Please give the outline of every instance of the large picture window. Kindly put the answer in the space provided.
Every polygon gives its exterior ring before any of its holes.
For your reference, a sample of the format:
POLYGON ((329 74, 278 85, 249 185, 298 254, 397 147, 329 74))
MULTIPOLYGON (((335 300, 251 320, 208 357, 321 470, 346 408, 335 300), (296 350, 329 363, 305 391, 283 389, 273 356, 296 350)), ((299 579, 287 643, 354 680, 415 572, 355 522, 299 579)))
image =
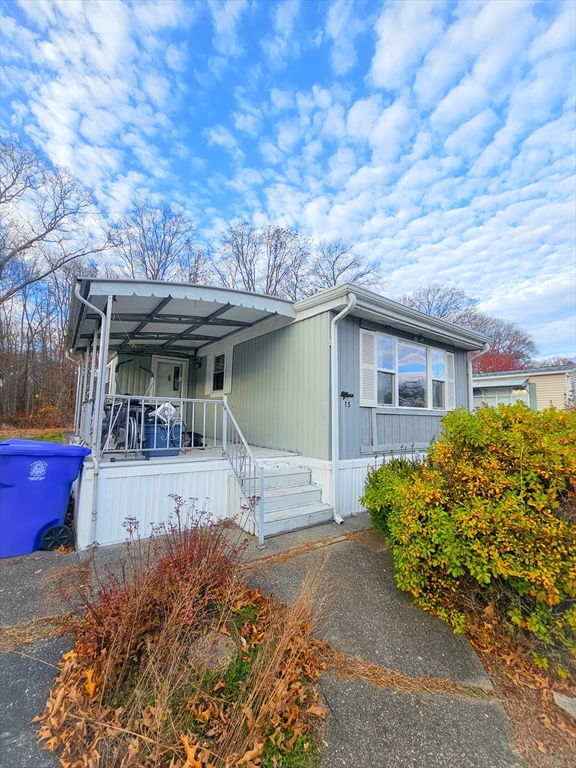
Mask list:
POLYGON ((448 410, 455 407, 454 362, 454 354, 437 348, 399 339, 390 335, 361 330, 361 406, 372 406, 448 410))

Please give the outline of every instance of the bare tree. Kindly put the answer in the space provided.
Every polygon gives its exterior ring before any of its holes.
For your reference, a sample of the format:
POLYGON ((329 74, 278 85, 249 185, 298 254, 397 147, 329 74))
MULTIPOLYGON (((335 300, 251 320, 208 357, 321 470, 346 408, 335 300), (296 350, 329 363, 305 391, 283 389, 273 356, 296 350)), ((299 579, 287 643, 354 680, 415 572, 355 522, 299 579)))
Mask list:
POLYGON ((178 277, 182 282, 187 282, 192 284, 205 285, 209 284, 212 280, 214 276, 214 272, 210 255, 204 248, 198 246, 194 246, 189 255, 181 260, 178 277))
POLYGON ((220 233, 218 257, 215 266, 218 277, 225 287, 255 292, 259 291, 259 264, 261 252, 261 232, 247 222, 229 226, 225 232, 220 233))
POLYGON ((362 286, 383 286, 383 274, 381 265, 375 261, 364 260, 358 254, 354 253, 350 244, 340 238, 332 241, 320 241, 316 247, 309 271, 310 277, 306 294, 311 295, 319 291, 324 290, 345 282, 349 282, 362 286))
POLYGON ((289 227, 269 226, 258 229, 248 223, 232 225, 220 237, 220 246, 215 268, 220 280, 226 287, 237 288, 283 297, 296 301, 344 282, 353 282, 359 285, 383 285, 382 267, 376 261, 365 261, 351 250, 351 246, 341 239, 321 242, 314 248, 310 238, 289 227))
POLYGON ((66 357, 65 342, 70 301, 74 274, 79 271, 88 276, 97 275, 96 264, 80 259, 67 264, 45 278, 23 288, 18 295, 0 304, 0 368, 9 375, 3 387, 0 405, 0 418, 13 419, 41 415, 48 408, 53 417, 60 418, 63 425, 71 420, 74 403, 75 367, 66 357))
POLYGON ((114 223, 112 230, 113 243, 121 264, 129 277, 163 281, 185 279, 190 275, 196 280, 201 274, 200 263, 203 252, 195 248, 196 227, 189 217, 183 212, 164 202, 154 206, 143 198, 135 201, 127 213, 114 223))
POLYGON ((518 369, 529 363, 532 357, 537 352, 537 347, 531 335, 517 324, 485 314, 476 308, 478 301, 470 297, 462 290, 434 283, 428 286, 420 287, 410 295, 401 296, 398 300, 402 303, 431 315, 447 320, 484 334, 491 340, 491 355, 478 358, 475 364, 475 370, 482 371, 484 366, 490 366, 490 370, 518 369))
POLYGON ((306 265, 310 246, 307 238, 291 228, 267 226, 261 230, 261 240, 263 252, 263 285, 264 293, 275 296, 281 296, 295 300, 301 298, 303 285, 306 279, 306 265))
POLYGON ((552 367, 571 366, 576 366, 576 356, 572 357, 568 357, 557 355, 546 358, 534 360, 531 359, 530 366, 536 368, 552 367))
POLYGON ((215 267, 220 280, 226 287, 237 288, 269 295, 297 299, 303 295, 300 287, 305 281, 306 264, 310 246, 307 238, 291 228, 272 226, 257 229, 247 222, 233 225, 220 235, 219 251, 215 267))
POLYGON ((397 300, 410 307, 457 324, 465 324, 466 319, 472 316, 479 300, 469 297, 463 290, 435 283, 426 286, 422 286, 410 294, 405 294, 397 300))
POLYGON ((102 212, 91 193, 67 169, 50 164, 38 152, 12 137, 0 142, 0 304, 56 271, 64 265, 81 257, 98 254, 110 247, 108 237, 102 230, 102 212))
MULTIPOLYGON (((537 346, 532 336, 518 325, 500 318, 492 317, 481 312, 477 311, 471 314, 464 325, 469 328, 484 334, 490 339, 492 352, 510 358, 514 361, 513 369, 520 368, 528 364, 537 351, 537 346)), ((482 358, 478 358, 477 370, 482 370, 482 358)))

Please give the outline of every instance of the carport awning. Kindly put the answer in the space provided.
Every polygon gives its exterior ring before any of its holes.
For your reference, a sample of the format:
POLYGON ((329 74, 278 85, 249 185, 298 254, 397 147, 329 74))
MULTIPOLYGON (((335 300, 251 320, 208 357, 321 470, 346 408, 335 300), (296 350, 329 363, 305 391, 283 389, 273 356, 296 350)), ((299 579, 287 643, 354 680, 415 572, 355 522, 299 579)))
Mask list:
MULTIPOLYGON (((247 292, 215 287, 150 281, 78 278, 77 282, 81 296, 104 312, 109 296, 113 296, 112 320, 110 330, 109 350, 130 353, 139 352, 171 355, 178 354, 193 355, 204 346, 244 329, 249 328, 269 318, 279 316, 285 318, 287 324, 296 317, 291 301, 247 292)), ((100 321, 100 316, 82 303, 73 295, 68 332, 68 348, 75 352, 83 352, 88 346, 100 321)))

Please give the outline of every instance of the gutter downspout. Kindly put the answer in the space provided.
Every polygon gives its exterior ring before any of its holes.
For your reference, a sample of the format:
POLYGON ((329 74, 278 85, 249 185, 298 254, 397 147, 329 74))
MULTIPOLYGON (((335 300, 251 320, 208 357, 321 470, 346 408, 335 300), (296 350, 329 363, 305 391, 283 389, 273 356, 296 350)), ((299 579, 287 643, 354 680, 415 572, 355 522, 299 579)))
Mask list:
POLYGON ((357 299, 355 294, 349 292, 347 306, 331 320, 330 332, 331 372, 331 455, 332 463, 331 490, 334 521, 339 524, 343 523, 343 518, 339 515, 337 502, 338 484, 337 480, 339 451, 339 405, 338 394, 339 384, 338 365, 339 361, 338 350, 338 323, 356 307, 357 299))
MULTIPOLYGON (((92 438, 92 456, 94 464, 91 524, 91 544, 94 540, 97 515, 97 495, 99 471, 101 430, 102 430, 104 386, 106 371, 109 335, 108 330, 108 316, 111 308, 112 296, 108 296, 107 310, 106 314, 82 297, 79 292, 79 283, 75 285, 75 294, 78 300, 90 309, 94 310, 101 318, 100 352, 98 370, 98 376, 94 406, 94 426, 92 438)), ((97 349, 92 348, 93 357, 97 349)))
POLYGON ((473 410, 473 377, 472 362, 477 359, 484 355, 489 351, 491 347, 490 343, 484 343, 482 350, 476 353, 468 358, 468 395, 469 401, 468 406, 468 410, 473 410))

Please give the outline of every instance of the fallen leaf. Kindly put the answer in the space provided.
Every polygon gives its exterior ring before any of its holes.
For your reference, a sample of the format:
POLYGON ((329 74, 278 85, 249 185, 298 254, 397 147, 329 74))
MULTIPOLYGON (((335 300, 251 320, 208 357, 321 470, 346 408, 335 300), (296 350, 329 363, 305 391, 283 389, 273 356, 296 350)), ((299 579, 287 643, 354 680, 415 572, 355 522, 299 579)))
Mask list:
POLYGON ((187 735, 181 734, 181 740, 186 754, 187 760, 185 767, 190 766, 193 768, 202 768, 201 761, 196 759, 196 753, 198 749, 198 745, 190 745, 188 739, 187 735))
POLYGON ((238 766, 243 763, 247 763, 253 760, 261 755, 265 745, 264 741, 260 743, 256 743, 253 749, 246 752, 242 758, 240 758, 236 764, 238 766))
POLYGON ((215 684, 213 687, 213 692, 216 692, 222 688, 226 687, 228 685, 227 684, 221 677, 215 684))
POLYGON ((307 715, 308 714, 314 715, 321 718, 325 718, 326 714, 325 710, 321 707, 316 705, 311 705, 306 711, 307 715))
POLYGON ((60 742, 59 736, 55 736, 46 741, 44 747, 50 751, 55 751, 57 748, 60 742))
POLYGON ((84 672, 87 679, 87 683, 85 684, 85 688, 89 696, 91 697, 94 695, 96 688, 96 684, 92 681, 93 670, 89 669, 84 672))

